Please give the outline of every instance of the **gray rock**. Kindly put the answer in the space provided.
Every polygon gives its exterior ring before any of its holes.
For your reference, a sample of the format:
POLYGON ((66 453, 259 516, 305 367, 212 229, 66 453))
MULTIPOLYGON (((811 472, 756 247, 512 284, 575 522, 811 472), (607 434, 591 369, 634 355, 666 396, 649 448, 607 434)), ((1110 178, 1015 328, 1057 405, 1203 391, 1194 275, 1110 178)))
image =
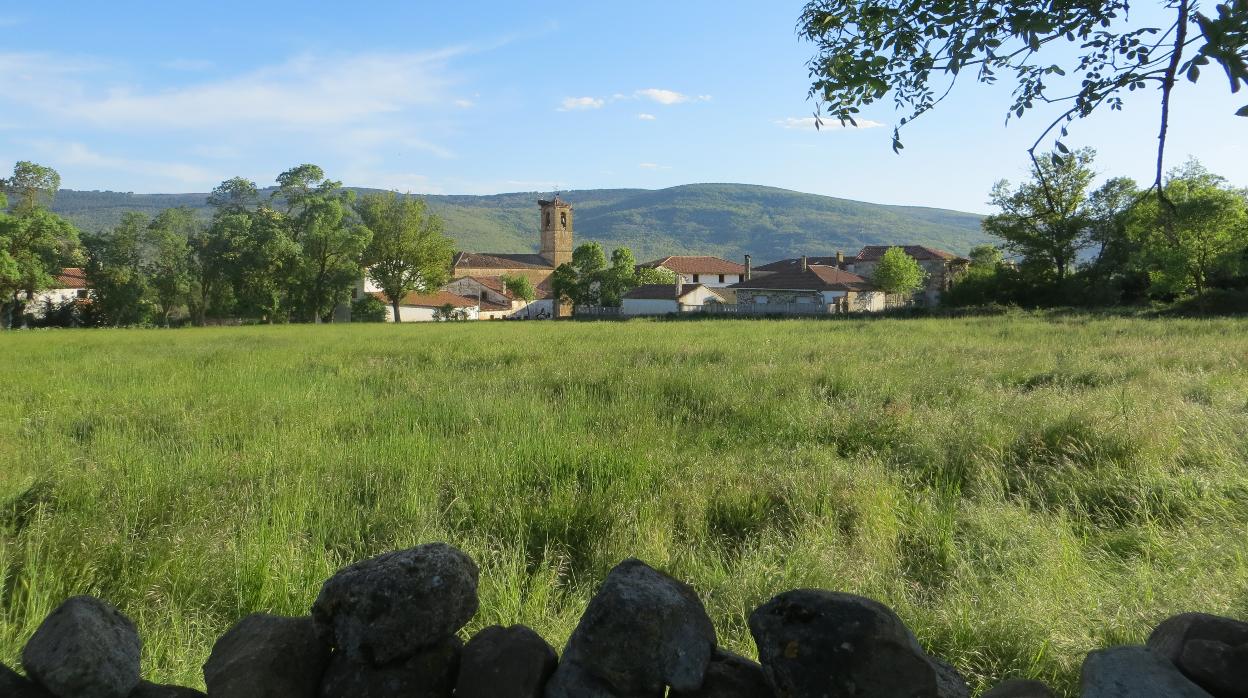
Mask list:
POLYGON ((557 666, 558 658, 554 649, 536 632, 523 625, 514 625, 507 628, 490 626, 477 633, 463 649, 456 688, 456 698, 541 698, 545 685, 557 666))
POLYGON ((126 698, 139 683, 141 642, 134 624, 112 605, 90 596, 76 596, 65 601, 47 617, 27 643, 22 654, 22 663, 29 677, 60 698, 126 698))
POLYGON ((779 595, 753 612, 749 619, 750 630, 757 644, 764 673, 777 696, 789 698, 838 698, 844 696, 904 696, 908 698, 938 698, 942 687, 954 682, 945 669, 939 669, 926 655, 911 632, 889 608, 873 600, 850 594, 818 590, 793 590, 779 595))
POLYGON ((313 617, 319 629, 337 650, 355 661, 369 661, 381 666, 414 655, 421 649, 435 645, 453 635, 471 619, 478 607, 477 588, 478 568, 466 554, 444 543, 433 543, 382 555, 344 567, 325 583, 312 608, 313 617))
POLYGON ((961 674, 950 664, 938 658, 929 655, 928 658, 937 672, 937 695, 941 698, 969 698, 969 688, 961 674))
POLYGON ((453 636, 432 647, 425 648, 409 658, 381 666, 365 661, 356 660, 336 652, 324 676, 319 694, 323 698, 449 698, 454 694, 462 643, 458 637, 453 636))
POLYGON ((700 686, 716 642, 714 628, 695 592, 687 585, 655 570, 639 560, 631 559, 622 562, 611 571, 589 604, 567 644, 560 664, 547 691, 547 695, 591 695, 574 692, 575 687, 591 692, 599 682, 618 696, 663 696, 666 685, 678 691, 692 691, 700 686), (595 680, 588 683, 582 673, 595 680))
POLYGON ((0 662, 0 698, 52 698, 51 694, 38 685, 15 672, 4 664, 0 662))
POLYGON ((669 694, 670 698, 773 698, 774 695, 766 681, 761 665, 753 661, 718 648, 710 660, 701 688, 691 691, 673 691, 669 694))
POLYGON ((545 698, 664 698, 665 693, 664 689, 627 692, 618 690, 588 672, 578 664, 562 662, 547 684, 545 698))
POLYGON ((1248 623, 1227 618, 1203 613, 1184 613, 1170 617, 1158 625, 1150 635, 1146 644, 1155 653, 1178 665, 1182 654, 1184 644, 1189 640, 1213 640, 1232 646, 1248 643, 1248 623))
POLYGON ((214 698, 315 698, 329 658, 329 647, 318 635, 310 617, 293 618, 254 613, 244 618, 217 640, 203 669, 208 694, 214 698))
POLYGON ((1040 681, 1024 679, 1011 679, 999 684, 982 695, 981 698, 1056 698, 1055 694, 1047 685, 1040 681))
POLYGON ((1178 666, 1183 674, 1217 698, 1248 698, 1248 642, 1235 647, 1215 640, 1196 639, 1185 642, 1178 666))
POLYGON ((1210 698, 1208 693, 1184 677, 1170 661, 1141 646, 1120 646, 1089 653, 1083 664, 1081 672, 1081 694, 1083 698, 1210 698))
POLYGON ((131 693, 129 698, 205 698, 205 694, 197 690, 182 686, 157 684, 142 680, 139 685, 131 693))

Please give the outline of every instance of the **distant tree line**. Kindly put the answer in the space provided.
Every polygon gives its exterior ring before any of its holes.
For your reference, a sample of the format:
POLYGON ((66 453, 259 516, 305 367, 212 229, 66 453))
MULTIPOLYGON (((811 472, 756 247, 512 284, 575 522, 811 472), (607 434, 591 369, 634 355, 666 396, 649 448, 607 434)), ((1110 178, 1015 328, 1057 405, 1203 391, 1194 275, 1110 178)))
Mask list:
POLYGON ((1126 177, 1115 177, 1093 190, 1095 150, 1088 148, 1033 159, 1031 180, 1015 186, 1003 180, 993 187, 989 202, 1001 211, 983 220, 984 230, 1002 241, 998 246, 979 246, 970 252, 971 268, 943 298, 954 305, 1013 304, 1024 306, 1110 306, 1150 302, 1192 302, 1201 310, 1209 308, 1212 294, 1242 301, 1248 286, 1248 191, 1235 187, 1194 160, 1170 171, 1163 182, 1163 199, 1126 177))
MULTIPOLYGON (((213 212, 207 221, 186 207, 167 209, 152 217, 131 211, 113 228, 80 236, 74 226, 46 209, 59 187, 59 176, 49 168, 22 161, 3 187, 14 198, 6 213, 0 214, 0 278, 5 328, 21 318, 23 300, 54 286, 55 276, 65 267, 83 265, 91 303, 72 303, 70 308, 45 309, 46 322, 60 322, 71 313, 75 324, 111 326, 188 322, 200 325, 232 318, 264 322, 322 322, 331 318, 335 308, 350 301, 354 287, 365 274, 381 289, 398 316, 400 300, 409 293, 429 291, 446 283, 453 249, 440 221, 419 198, 391 193, 367 194, 358 198, 311 163, 298 166, 279 174, 275 191, 262 197, 255 183, 239 177, 222 182, 207 198, 213 212)), ((376 298, 360 299, 361 318, 377 319, 376 298)))

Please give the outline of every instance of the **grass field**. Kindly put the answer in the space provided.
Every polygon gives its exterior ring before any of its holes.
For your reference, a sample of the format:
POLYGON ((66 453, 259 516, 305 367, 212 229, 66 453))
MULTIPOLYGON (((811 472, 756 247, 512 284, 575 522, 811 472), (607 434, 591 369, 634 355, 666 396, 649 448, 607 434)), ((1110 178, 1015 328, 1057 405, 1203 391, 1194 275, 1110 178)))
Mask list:
POLYGON ((930 650, 952 661, 979 689, 1008 676, 1037 676, 1070 692, 1087 649, 1143 639, 1153 624, 1175 611, 1197 610, 1248 617, 1248 322, 1020 316, 975 319, 580 323, 478 323, 407 326, 303 326, 162 331, 55 331, 0 334, 0 661, 13 665, 36 624, 66 595, 91 592, 114 603, 138 622, 145 641, 143 670, 154 679, 202 685, 200 667, 217 635, 250 611, 305 614, 322 581, 346 562, 427 541, 446 540, 468 551, 482 567, 481 610, 468 629, 523 621, 561 648, 597 582, 620 559, 635 555, 695 585, 716 624, 723 646, 754 654, 745 621, 751 609, 780 591, 809 585, 864 594, 891 604, 930 650))

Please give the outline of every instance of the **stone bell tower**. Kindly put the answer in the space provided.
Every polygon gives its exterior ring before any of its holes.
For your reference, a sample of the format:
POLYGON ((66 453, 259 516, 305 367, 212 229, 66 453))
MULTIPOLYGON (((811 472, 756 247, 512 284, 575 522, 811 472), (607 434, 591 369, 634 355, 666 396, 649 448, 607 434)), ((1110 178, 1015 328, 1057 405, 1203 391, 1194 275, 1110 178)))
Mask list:
POLYGON ((541 256, 555 267, 571 261, 573 248, 573 213, 571 205, 563 201, 557 194, 552 200, 539 200, 541 231, 541 256))

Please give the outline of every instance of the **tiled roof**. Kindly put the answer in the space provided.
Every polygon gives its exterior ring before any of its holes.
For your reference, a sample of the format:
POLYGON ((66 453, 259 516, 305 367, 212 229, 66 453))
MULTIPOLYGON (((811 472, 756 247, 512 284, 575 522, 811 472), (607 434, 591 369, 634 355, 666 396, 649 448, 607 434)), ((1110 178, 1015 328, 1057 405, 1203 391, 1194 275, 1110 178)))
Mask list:
POLYGON ((858 262, 870 262, 879 261, 890 247, 900 247, 908 255, 917 260, 923 261, 934 260, 956 260, 961 259, 957 255, 941 250, 919 245, 897 245, 893 246, 883 245, 864 246, 854 259, 858 262))
POLYGON ((755 277, 750 280, 731 285, 729 288, 742 289, 809 290, 827 291, 832 290, 857 291, 875 290, 865 278, 835 267, 815 265, 810 265, 806 271, 781 272, 755 277))
POLYGON ((669 256, 664 258, 640 264, 639 267, 665 268, 677 273, 686 274, 744 274, 744 265, 711 256, 669 256))
POLYGON ((57 275, 54 287, 60 289, 84 289, 88 287, 84 272, 81 268, 64 268, 59 275, 57 275))
POLYGON ((536 286, 535 287, 535 300, 554 299, 554 294, 551 279, 548 277, 536 286))
MULTIPOLYGON (((400 302, 400 306, 440 308, 448 304, 457 307, 475 307, 479 305, 478 301, 445 291, 438 291, 431 294, 408 293, 400 302)), ((385 294, 380 292, 373 292, 372 295, 389 304, 385 294)))
POLYGON ((462 277, 475 281, 481 285, 500 294, 510 298, 512 295, 508 289, 500 276, 470 276, 462 277))
MULTIPOLYGON (((790 259, 783 259, 759 266, 753 267, 753 271, 774 272, 794 271, 800 268, 801 258, 792 258, 790 259)), ((837 260, 836 256, 807 256, 807 265, 837 266, 837 260)))
MULTIPOLYGON (((641 285, 626 293, 623 298, 632 299, 677 300, 675 284, 647 284, 641 285)), ((683 284, 680 296, 682 298, 697 289, 704 288, 702 284, 683 284)))
POLYGON ((553 265, 539 254, 512 254, 508 253, 492 254, 465 252, 459 252, 454 255, 452 268, 480 268, 505 270, 510 269, 554 269, 553 265))

